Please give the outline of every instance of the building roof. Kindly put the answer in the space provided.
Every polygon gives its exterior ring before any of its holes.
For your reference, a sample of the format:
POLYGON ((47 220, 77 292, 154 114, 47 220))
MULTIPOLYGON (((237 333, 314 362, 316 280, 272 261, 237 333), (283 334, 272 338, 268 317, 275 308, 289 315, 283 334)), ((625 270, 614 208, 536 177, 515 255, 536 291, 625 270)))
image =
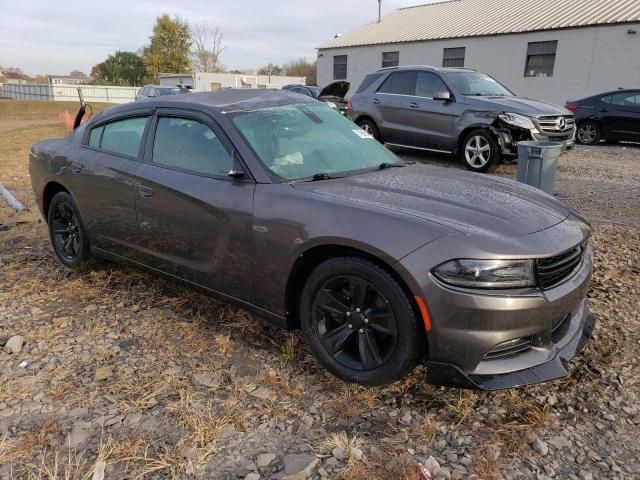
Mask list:
POLYGON ((322 44, 319 49, 457 38, 571 28, 608 24, 640 22, 640 1, 636 0, 451 0, 442 2, 397 9, 384 16, 381 22, 374 21, 361 26, 322 44))

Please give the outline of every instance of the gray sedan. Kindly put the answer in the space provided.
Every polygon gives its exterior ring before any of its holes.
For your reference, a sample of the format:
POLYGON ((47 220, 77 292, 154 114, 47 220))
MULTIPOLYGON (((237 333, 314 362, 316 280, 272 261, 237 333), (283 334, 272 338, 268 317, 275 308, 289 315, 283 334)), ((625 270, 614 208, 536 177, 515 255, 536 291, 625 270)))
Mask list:
POLYGON ((324 366, 340 378, 367 385, 386 384, 406 376, 420 361, 426 361, 429 382, 487 389, 504 388, 566 376, 564 362, 576 355, 593 326, 586 299, 592 268, 589 225, 569 208, 542 192, 508 180, 435 167, 405 164, 362 129, 322 103, 283 91, 225 90, 217 92, 165 97, 114 107, 95 116, 64 139, 42 141, 33 146, 30 159, 31 180, 57 256, 66 267, 77 268, 94 254, 128 262, 181 281, 259 314, 288 329, 301 328, 312 352, 324 366))

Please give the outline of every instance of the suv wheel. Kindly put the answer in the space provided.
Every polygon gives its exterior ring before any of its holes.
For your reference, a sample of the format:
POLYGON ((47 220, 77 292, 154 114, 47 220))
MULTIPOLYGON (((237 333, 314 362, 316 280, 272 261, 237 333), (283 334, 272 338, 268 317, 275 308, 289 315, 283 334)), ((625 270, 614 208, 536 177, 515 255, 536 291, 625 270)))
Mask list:
POLYGON ((361 128, 366 132, 373 136, 377 141, 381 142, 381 136, 379 131, 375 123, 371 119, 364 119, 358 120, 357 125, 361 128))
POLYGON ((308 278, 302 292, 300 310, 302 331, 308 344, 315 355, 326 368, 341 379, 366 385, 379 385, 391 383, 409 374, 424 355, 426 348, 426 340, 423 326, 414 313, 410 300, 401 287, 385 270, 371 262, 357 257, 343 257, 328 260, 318 266, 308 278))
POLYGON ((52 199, 49 206, 47 220, 52 245, 55 253, 59 260, 66 266, 70 268, 78 268, 88 260, 91 254, 86 233, 77 208, 70 194, 63 192, 58 192, 52 199))
POLYGON ((461 153, 461 158, 467 168, 472 171, 477 172, 486 172, 497 163, 500 154, 498 145, 492 133, 487 130, 481 129, 477 129, 468 133, 462 143, 461 153))
POLYGON ((578 128, 576 136, 578 141, 578 143, 586 145, 595 145, 599 143, 601 139, 601 130, 598 124, 594 122, 590 121, 586 121, 581 123, 578 128))

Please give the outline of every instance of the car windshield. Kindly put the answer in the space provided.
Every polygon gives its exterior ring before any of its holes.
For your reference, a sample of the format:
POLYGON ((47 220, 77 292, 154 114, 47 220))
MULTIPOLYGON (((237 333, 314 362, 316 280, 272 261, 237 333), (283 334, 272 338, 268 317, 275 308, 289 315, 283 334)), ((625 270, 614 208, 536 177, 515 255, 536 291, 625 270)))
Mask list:
POLYGON ((306 88, 308 89, 314 98, 318 98, 321 92, 321 89, 318 87, 311 87, 307 86, 306 88))
POLYGON ((173 87, 171 88, 158 88, 157 91, 159 96, 172 95, 178 94, 182 92, 181 91, 179 87, 173 87))
POLYGON ((400 164, 399 159, 370 135, 335 110, 321 103, 290 105, 231 113, 232 120, 244 138, 267 168, 279 178, 287 181, 311 178, 315 175, 323 177, 340 176, 358 171, 377 168, 381 165, 400 164))
POLYGON ((513 96, 513 93, 490 76, 483 73, 475 72, 446 72, 446 75, 460 93, 466 96, 513 96))

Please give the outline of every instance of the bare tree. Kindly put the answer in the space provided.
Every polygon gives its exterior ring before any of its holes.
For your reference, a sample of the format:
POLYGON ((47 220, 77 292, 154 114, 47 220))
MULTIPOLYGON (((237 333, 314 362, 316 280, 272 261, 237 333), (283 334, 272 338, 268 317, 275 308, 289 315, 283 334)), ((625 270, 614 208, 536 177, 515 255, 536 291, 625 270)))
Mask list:
POLYGON ((226 47, 223 43, 223 33, 219 26, 214 27, 205 23, 196 23, 191 25, 192 47, 192 61, 194 70, 204 72, 218 72, 224 70, 220 60, 220 56, 222 52, 226 47))

